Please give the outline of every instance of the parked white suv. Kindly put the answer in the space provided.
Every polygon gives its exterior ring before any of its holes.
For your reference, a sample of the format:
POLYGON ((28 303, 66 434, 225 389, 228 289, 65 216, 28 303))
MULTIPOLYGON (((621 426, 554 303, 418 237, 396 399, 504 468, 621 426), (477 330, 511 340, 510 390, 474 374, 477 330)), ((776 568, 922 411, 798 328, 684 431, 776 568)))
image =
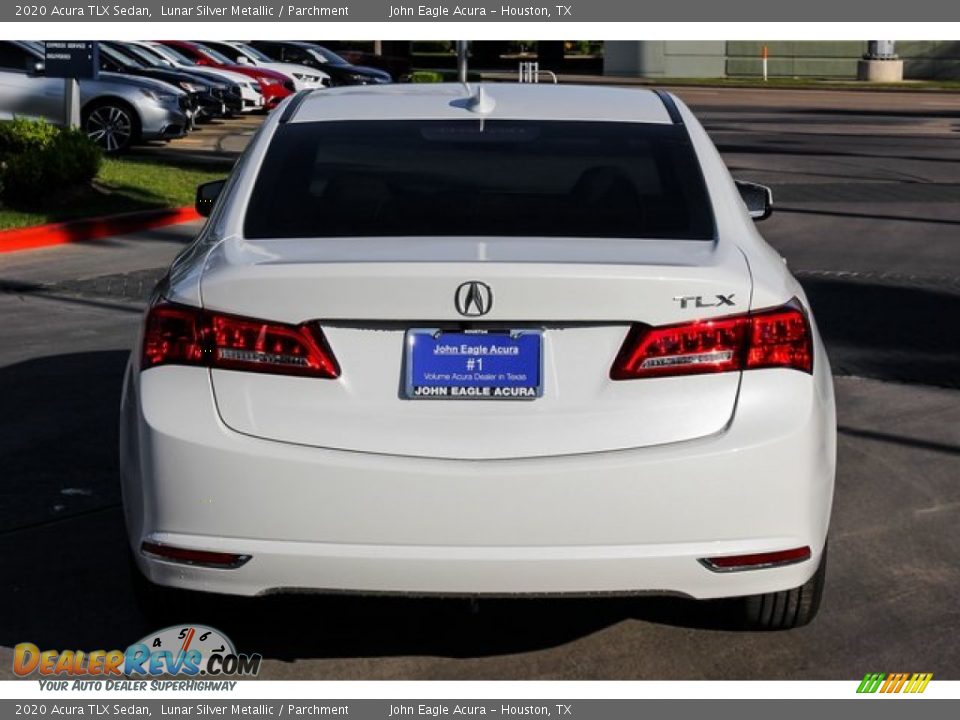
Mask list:
POLYGON ((821 595, 835 471, 835 410, 830 367, 803 290, 753 225, 770 211, 768 189, 735 184, 703 128, 682 102, 667 93, 647 89, 504 85, 419 85, 338 89, 296 95, 271 115, 227 181, 200 187, 198 206, 210 219, 157 289, 126 375, 122 408, 121 481, 130 546, 141 571, 153 584, 247 596, 288 590, 467 595, 664 593, 700 598, 745 598, 738 606, 751 626, 783 628, 804 624, 815 616, 821 595))

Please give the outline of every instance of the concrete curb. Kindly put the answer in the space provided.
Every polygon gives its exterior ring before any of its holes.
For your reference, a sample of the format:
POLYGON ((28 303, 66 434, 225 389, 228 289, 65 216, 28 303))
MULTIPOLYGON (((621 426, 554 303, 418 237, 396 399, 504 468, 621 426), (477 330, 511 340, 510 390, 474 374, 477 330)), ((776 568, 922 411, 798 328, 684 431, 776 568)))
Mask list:
POLYGON ((200 217, 192 206, 175 208, 167 208, 96 217, 30 227, 0 231, 0 254, 5 253, 97 239, 110 236, 129 233, 196 220, 200 217))

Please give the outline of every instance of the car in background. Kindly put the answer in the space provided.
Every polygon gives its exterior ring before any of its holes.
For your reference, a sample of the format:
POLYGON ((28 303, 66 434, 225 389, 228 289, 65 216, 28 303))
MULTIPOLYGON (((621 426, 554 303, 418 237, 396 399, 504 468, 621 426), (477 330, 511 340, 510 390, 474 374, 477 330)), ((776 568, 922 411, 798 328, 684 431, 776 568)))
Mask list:
MULTIPOLYGON (((142 141, 167 140, 183 136, 187 132, 189 101, 187 93, 164 82, 148 78, 102 72, 97 80, 80 79, 81 128, 107 153, 121 152, 142 141)), ((44 45, 35 41, 0 41, 0 119, 23 117, 41 118, 55 124, 63 124, 64 80, 60 78, 49 78, 44 75, 44 45)))
MULTIPOLYGON (((153 41, 125 41, 124 44, 132 50, 155 59, 167 66, 198 72, 217 77, 233 84, 239 89, 240 103, 240 112, 250 112, 263 110, 265 103, 260 83, 246 75, 221 68, 197 65, 194 61, 172 48, 153 41)), ((236 94, 237 90, 231 87, 231 93, 236 94)))
POLYGON ((197 44, 217 51, 225 57, 241 65, 249 65, 274 70, 292 78, 297 90, 313 89, 331 86, 331 80, 328 74, 315 68, 290 63, 276 62, 255 48, 245 43, 222 41, 205 41, 197 44))
POLYGON ((230 178, 199 186, 196 207, 208 222, 155 289, 125 375, 120 424, 121 489, 129 548, 153 598, 167 588, 249 596, 308 592, 475 596, 663 595, 729 601, 710 605, 735 626, 778 631, 804 625, 816 616, 823 591, 836 466, 836 412, 830 363, 803 288, 754 226, 772 212, 772 193, 764 186, 734 180, 701 123, 680 99, 660 89, 507 84, 416 84, 307 92, 265 121, 230 178))
POLYGON ((106 72, 137 77, 147 77, 167 84, 180 89, 188 95, 188 105, 185 111, 188 118, 188 130, 192 130, 195 122, 202 113, 201 109, 201 95, 208 89, 195 80, 188 81, 179 72, 162 70, 158 71, 148 68, 118 52, 105 43, 100 43, 99 52, 100 72, 106 72))
POLYGON ((322 70, 330 76, 333 86, 354 85, 372 85, 390 83, 393 79, 389 73, 372 67, 352 65, 342 57, 322 46, 306 42, 294 41, 257 40, 248 43, 269 57, 277 61, 302 65, 322 70))
POLYGON ((315 40, 309 42, 327 49, 341 57, 348 63, 355 66, 366 66, 386 72, 394 79, 398 79, 409 76, 412 68, 409 57, 381 54, 354 48, 348 43, 341 41, 327 41, 315 40))
POLYGON ((195 99, 197 106, 196 120, 202 120, 219 117, 228 117, 242 109, 238 86, 214 75, 166 66, 154 58, 144 57, 129 46, 121 42, 111 41, 100 41, 101 61, 105 58, 118 67, 117 71, 139 76, 150 77, 167 82, 191 94, 195 99))
POLYGON ((273 70, 235 63, 216 51, 190 41, 168 40, 158 42, 181 53, 200 66, 221 68, 246 75, 256 80, 260 85, 264 98, 266 110, 272 109, 284 99, 297 91, 293 80, 285 75, 273 70))

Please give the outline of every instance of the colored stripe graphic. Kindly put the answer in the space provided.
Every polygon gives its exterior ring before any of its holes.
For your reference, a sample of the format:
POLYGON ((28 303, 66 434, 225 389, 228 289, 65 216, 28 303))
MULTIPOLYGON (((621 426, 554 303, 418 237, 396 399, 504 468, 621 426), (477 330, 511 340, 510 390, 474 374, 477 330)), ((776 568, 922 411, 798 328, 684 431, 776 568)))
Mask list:
POLYGON ((911 678, 910 682, 904 692, 909 693, 922 693, 932 678, 932 673, 915 673, 911 678))
POLYGON ((864 677, 860 685, 857 690, 857 693, 875 693, 879 688, 881 683, 885 677, 885 673, 867 673, 864 677))
POLYGON ((923 693, 933 676, 933 673, 867 673, 858 687, 856 692, 866 694, 878 693, 885 694, 908 693, 914 694, 923 693))

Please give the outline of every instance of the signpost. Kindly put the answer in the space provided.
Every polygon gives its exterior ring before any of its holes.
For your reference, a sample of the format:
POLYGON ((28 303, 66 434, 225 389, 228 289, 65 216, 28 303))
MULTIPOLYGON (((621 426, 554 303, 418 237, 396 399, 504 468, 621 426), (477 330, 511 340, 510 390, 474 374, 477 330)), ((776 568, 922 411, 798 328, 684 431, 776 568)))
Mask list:
POLYGON ((456 41, 457 67, 457 75, 459 83, 466 83, 468 76, 468 41, 456 41))
POLYGON ((46 41, 45 46, 45 76, 64 78, 64 126, 76 129, 80 124, 80 104, 79 79, 97 79, 99 71, 99 54, 98 43, 94 41, 46 41))

